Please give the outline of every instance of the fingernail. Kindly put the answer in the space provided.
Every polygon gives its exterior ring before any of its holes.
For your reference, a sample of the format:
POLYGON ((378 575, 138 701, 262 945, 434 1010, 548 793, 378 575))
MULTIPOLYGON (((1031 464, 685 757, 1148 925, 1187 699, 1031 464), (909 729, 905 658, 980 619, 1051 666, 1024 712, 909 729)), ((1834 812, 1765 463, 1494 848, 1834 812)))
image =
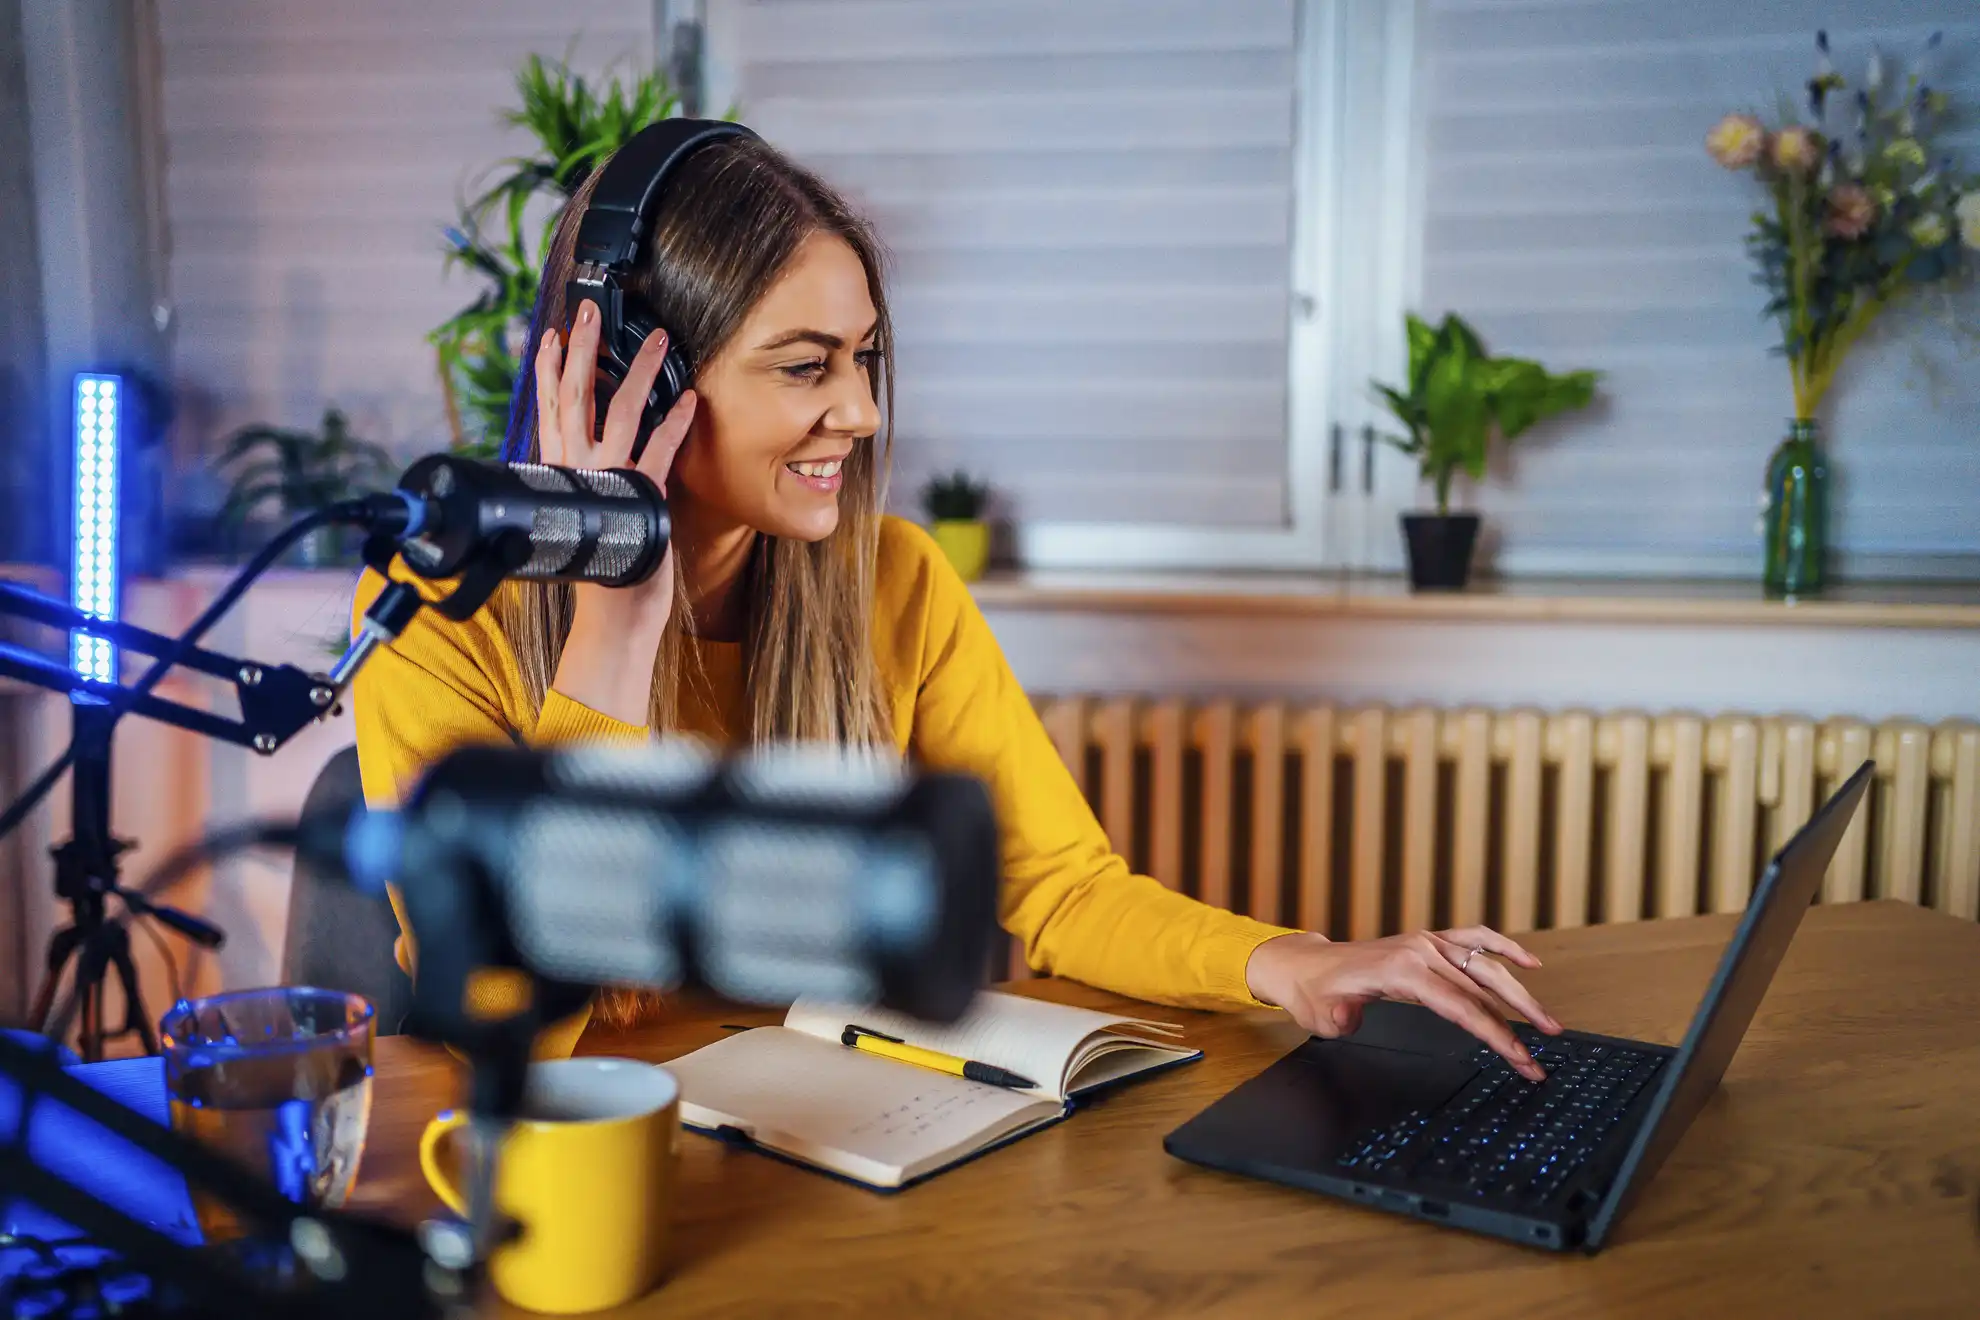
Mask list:
POLYGON ((578 318, 580 324, 589 324, 596 316, 596 305, 587 299, 582 304, 579 311, 578 318))

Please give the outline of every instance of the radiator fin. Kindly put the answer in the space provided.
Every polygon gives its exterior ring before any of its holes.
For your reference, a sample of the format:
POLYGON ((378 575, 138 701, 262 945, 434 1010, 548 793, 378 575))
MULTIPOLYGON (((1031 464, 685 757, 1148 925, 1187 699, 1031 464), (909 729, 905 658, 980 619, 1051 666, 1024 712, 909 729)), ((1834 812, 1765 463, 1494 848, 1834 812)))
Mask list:
MULTIPOLYGON (((1119 851, 1162 884, 1267 921, 1363 939, 1425 926, 1488 922, 1512 932, 1742 909, 1764 862, 1866 756, 1879 763, 1870 799, 1846 832, 1820 893, 1823 903, 1893 898, 1980 920, 1980 723, 1867 722, 1777 715, 1404 708, 1074 695, 1040 699, 1039 712, 1052 741, 1119 851)), ((1014 947, 1009 974, 1031 975, 1014 947)))

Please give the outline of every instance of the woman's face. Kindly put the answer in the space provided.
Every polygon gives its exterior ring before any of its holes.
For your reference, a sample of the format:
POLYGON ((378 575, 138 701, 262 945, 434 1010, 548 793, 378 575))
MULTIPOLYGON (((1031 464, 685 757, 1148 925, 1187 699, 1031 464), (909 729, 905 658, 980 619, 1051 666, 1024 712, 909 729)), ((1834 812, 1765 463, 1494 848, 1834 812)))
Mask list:
POLYGON ((749 314, 727 347, 699 367, 693 385, 700 399, 689 436, 676 458, 670 484, 684 490, 699 511, 775 536, 816 542, 837 528, 844 463, 856 445, 868 442, 880 424, 872 383, 876 315, 864 267, 851 247, 836 235, 815 233, 801 245, 788 268, 749 314))

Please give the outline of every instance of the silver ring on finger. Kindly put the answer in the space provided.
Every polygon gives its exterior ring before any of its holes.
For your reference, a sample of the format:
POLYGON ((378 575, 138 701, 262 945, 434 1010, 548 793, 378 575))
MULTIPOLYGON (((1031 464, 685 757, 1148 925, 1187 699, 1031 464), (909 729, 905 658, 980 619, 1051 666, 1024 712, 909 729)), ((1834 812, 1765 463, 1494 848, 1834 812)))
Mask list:
POLYGON ((1474 946, 1467 952, 1466 956, 1459 964, 1459 971, 1464 972, 1468 971, 1469 963, 1479 954, 1484 951, 1483 946, 1474 946))

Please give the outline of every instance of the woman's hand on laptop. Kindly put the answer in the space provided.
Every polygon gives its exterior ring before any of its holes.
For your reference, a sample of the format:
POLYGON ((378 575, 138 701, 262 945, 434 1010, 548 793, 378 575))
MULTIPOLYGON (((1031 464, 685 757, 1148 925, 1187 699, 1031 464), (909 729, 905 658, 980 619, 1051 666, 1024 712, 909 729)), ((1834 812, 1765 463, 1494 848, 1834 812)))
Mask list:
POLYGON ((1309 933, 1279 936, 1254 948, 1245 971, 1249 988, 1257 999, 1285 1009, 1305 1030, 1326 1039, 1350 1034, 1359 1026, 1363 1004, 1384 999, 1420 1004, 1473 1034, 1507 1060, 1522 1075, 1537 1082, 1546 1075, 1509 1029, 1505 1018, 1519 1015, 1550 1035, 1563 1029, 1494 954, 1525 968, 1539 967, 1541 961, 1508 937, 1481 925, 1438 932, 1420 931, 1376 940, 1337 942, 1309 933))

